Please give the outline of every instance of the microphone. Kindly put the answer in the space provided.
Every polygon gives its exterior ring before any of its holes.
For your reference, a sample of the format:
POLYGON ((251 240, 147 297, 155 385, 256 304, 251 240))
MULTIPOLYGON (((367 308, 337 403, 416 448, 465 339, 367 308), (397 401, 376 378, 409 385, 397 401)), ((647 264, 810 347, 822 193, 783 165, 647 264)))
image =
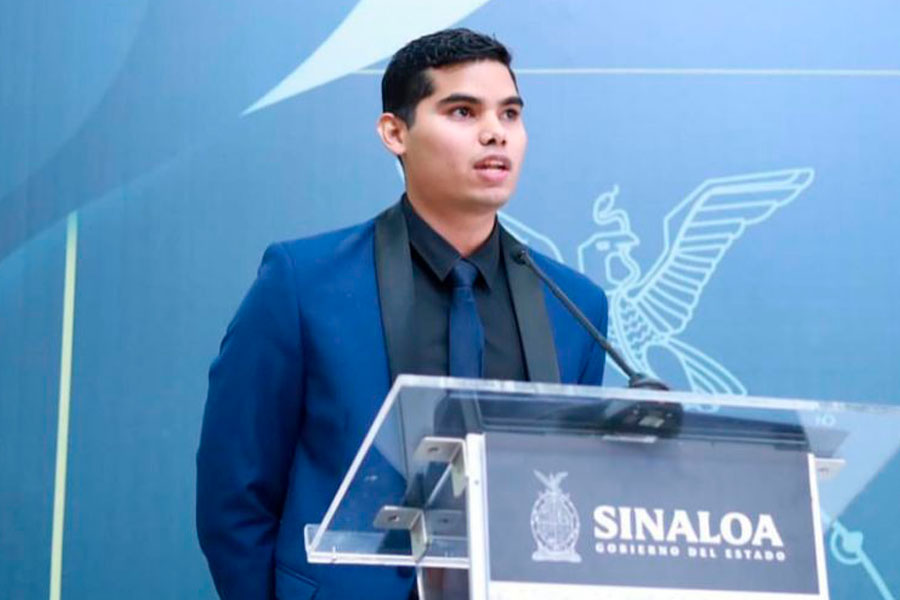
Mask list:
POLYGON ((670 389, 666 384, 647 375, 636 371, 629 365, 621 355, 597 329, 584 314, 568 297, 550 277, 536 264, 523 246, 517 246, 512 252, 512 258, 519 264, 524 265, 531 269, 548 287, 582 326, 613 360, 616 364, 627 376, 629 388, 646 389, 665 391, 670 389))

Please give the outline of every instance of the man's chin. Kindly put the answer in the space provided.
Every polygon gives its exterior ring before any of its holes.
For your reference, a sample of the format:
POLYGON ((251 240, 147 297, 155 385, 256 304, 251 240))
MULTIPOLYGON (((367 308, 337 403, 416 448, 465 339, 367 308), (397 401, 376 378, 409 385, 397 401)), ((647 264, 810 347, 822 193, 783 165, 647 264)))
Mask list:
POLYGON ((468 199, 468 203, 473 209, 486 211, 495 212, 501 209, 506 205, 510 198, 511 194, 497 190, 497 193, 488 193, 474 194, 468 199))

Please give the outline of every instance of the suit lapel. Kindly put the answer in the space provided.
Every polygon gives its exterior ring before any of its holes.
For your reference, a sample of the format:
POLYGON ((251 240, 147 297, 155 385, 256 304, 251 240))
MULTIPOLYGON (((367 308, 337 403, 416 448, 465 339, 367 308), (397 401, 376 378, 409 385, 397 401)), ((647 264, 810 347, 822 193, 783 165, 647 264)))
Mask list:
MULTIPOLYGON (((375 223, 375 252, 376 278, 391 381, 399 374, 412 372, 415 362, 408 326, 414 300, 412 264, 405 218, 399 202, 378 216, 375 223)), ((516 263, 511 256, 513 250, 521 244, 501 227, 500 236, 501 248, 527 368, 529 381, 560 382, 560 377, 552 329, 545 305, 543 289, 540 281, 526 266, 516 263)))
POLYGON ((527 368, 529 381, 552 382, 560 382, 560 377, 553 335, 544 300, 544 295, 541 282, 527 266, 518 263, 511 257, 514 249, 523 245, 501 227, 500 236, 502 254, 506 270, 527 368))
POLYGON ((391 382, 401 373, 411 373, 414 365, 411 344, 409 322, 414 300, 412 267, 406 222, 400 204, 397 203, 377 217, 375 224, 375 257, 376 275, 381 315, 390 372, 391 382))

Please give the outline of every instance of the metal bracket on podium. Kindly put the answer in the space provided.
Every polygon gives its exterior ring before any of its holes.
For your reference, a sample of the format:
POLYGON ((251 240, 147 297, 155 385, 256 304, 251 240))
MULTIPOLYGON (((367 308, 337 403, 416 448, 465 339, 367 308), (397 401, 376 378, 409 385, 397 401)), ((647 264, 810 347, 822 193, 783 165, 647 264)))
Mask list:
POLYGON ((424 513, 421 509, 395 506, 383 506, 376 516, 374 526, 381 529, 390 530, 406 530, 410 532, 411 547, 413 558, 417 561, 424 555, 428 546, 429 540, 424 513))
POLYGON ((414 453, 414 459, 421 462, 449 463, 451 480, 454 497, 460 497, 465 490, 466 482, 464 440, 457 438, 426 436, 421 441, 414 453))
POLYGON ((833 479, 843 469, 846 464, 846 460, 841 458, 831 458, 815 457, 815 465, 817 477, 820 482, 833 479))

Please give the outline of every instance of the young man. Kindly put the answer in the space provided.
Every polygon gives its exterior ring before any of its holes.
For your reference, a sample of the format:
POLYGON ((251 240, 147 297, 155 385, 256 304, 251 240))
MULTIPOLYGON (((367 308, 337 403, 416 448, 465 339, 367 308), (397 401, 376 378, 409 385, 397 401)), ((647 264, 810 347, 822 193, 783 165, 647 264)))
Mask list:
MULTIPOLYGON (((526 139, 520 98, 506 48, 493 39, 464 29, 441 31, 411 42, 393 57, 382 80, 383 110, 377 129, 387 149, 402 161, 407 190, 399 202, 371 221, 344 230, 270 246, 266 251, 258 276, 229 327, 212 370, 198 456, 197 522, 200 541, 220 595, 227 599, 406 599, 415 582, 410 570, 308 564, 304 551, 303 526, 321 520, 394 378, 401 373, 437 374, 600 385, 606 356, 529 269, 511 259, 518 243, 498 225, 496 214, 513 193, 525 153, 526 139)), ((536 254, 534 258, 604 332, 608 307, 603 292, 578 273, 536 254)))

